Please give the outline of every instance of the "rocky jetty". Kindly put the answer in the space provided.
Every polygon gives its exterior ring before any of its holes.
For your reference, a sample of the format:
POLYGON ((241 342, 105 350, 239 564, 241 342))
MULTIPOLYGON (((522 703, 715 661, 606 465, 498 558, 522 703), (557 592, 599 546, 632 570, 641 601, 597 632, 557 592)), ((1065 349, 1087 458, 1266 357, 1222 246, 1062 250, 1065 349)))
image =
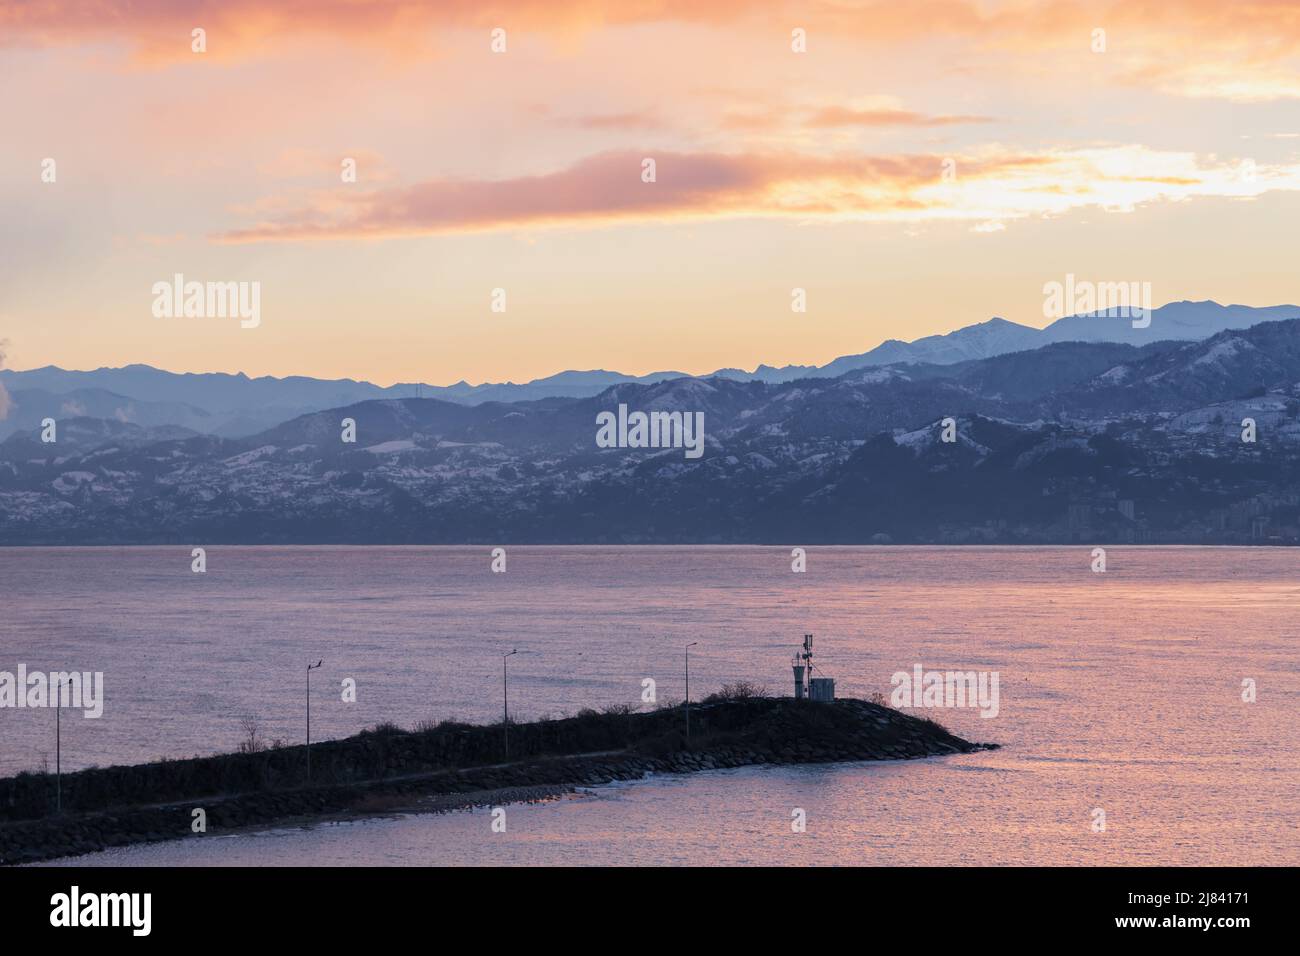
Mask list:
POLYGON ((55 814, 54 779, 51 774, 24 774, 0 780, 0 864, 32 862, 136 843, 194 837, 195 810, 203 810, 207 834, 245 827, 404 810, 440 812, 481 805, 547 799, 579 787, 640 778, 653 773, 680 773, 750 765, 905 759, 969 752, 997 746, 966 742, 935 723, 864 701, 847 699, 825 702, 758 697, 709 701, 691 706, 691 738, 685 737, 682 706, 643 713, 623 709, 510 725, 508 760, 501 727, 445 723, 431 729, 409 732, 390 726, 311 746, 312 783, 306 782, 306 748, 299 746, 139 765, 85 770, 63 775, 63 814, 55 814))

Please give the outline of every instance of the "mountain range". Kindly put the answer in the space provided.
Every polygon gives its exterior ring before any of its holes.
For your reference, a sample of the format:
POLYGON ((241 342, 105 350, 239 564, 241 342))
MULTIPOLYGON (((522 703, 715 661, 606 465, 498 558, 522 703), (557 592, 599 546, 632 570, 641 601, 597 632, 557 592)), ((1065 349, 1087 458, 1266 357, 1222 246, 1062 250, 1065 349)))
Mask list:
MULTIPOLYGON (((1176 302, 1154 314, 1180 336, 1161 340, 1124 322, 1097 330, 1118 339, 1052 341, 1021 349, 1004 347, 1025 328, 997 322, 959 331, 897 362, 866 360, 874 351, 787 381, 719 374, 615 381, 594 395, 467 403, 440 398, 366 397, 302 414, 246 436, 226 437, 172 422, 86 414, 59 418, 57 442, 43 443, 38 428, 19 430, 0 444, 0 544, 255 543, 720 543, 1005 542, 1300 543, 1300 309, 1279 306, 1285 320, 1250 323, 1241 308, 1176 302), (704 414, 705 455, 692 461, 678 448, 600 448, 595 441, 597 415, 624 406, 636 410, 704 414), (1248 324, 1199 337, 1209 319, 1248 324), (355 422, 356 442, 343 441, 345 418, 355 422), (1243 420, 1252 419, 1255 441, 1243 441, 1243 420), (960 358, 962 347, 994 353, 960 358)), ((336 384, 305 380, 244 379, 268 390, 285 381, 306 392, 336 384)), ((140 416, 166 416, 150 400, 135 399, 140 416)), ((200 415, 178 392, 159 399, 200 415)), ((17 406, 25 390, 10 385, 17 406)))
MULTIPOLYGON (((245 437, 302 414, 368 400, 413 397, 435 398, 460 404, 591 397, 618 383, 648 384, 685 377, 685 372, 664 371, 638 376, 601 370, 563 372, 526 383, 458 383, 449 386, 403 383, 385 387, 350 379, 324 380, 303 376, 251 378, 241 373, 173 373, 142 364, 77 372, 50 366, 24 371, 0 370, 0 387, 6 387, 15 406, 0 424, 0 439, 18 430, 34 428, 46 416, 68 415, 80 407, 91 417, 112 418, 145 426, 166 423, 225 437, 245 437)), ((821 366, 758 366, 754 371, 723 369, 698 377, 779 383, 809 378, 833 378, 858 369, 899 364, 952 364, 1032 349, 1063 341, 1112 342, 1143 345, 1162 340, 1197 340, 1224 330, 1300 315, 1300 308, 1286 305, 1260 308, 1183 300, 1153 310, 1149 327, 1136 329, 1129 319, 1094 314, 1067 316, 1041 330, 996 318, 942 335, 928 336, 909 343, 890 339, 864 353, 839 357, 821 366)))

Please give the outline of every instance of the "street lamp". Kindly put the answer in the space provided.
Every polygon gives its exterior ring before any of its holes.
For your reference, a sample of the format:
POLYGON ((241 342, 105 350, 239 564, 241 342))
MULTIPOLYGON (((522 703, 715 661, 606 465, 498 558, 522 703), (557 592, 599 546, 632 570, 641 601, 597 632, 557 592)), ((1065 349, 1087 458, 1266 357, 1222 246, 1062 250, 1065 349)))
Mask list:
POLYGON ((57 684, 54 695, 54 702, 56 713, 56 813, 61 815, 61 692, 63 688, 72 684, 70 677, 68 680, 57 684))
POLYGON ((685 674, 686 686, 685 703, 686 735, 688 739, 690 735, 690 701, 689 678, 689 648, 698 644, 697 640, 686 645, 685 650, 685 674))
POLYGON ((505 756, 508 760, 509 755, 508 742, 508 670, 507 663, 508 657, 517 654, 517 648, 502 655, 503 663, 503 730, 504 738, 505 756))
POLYGON ((319 660, 316 664, 307 666, 306 730, 306 762, 307 780, 310 784, 311 776, 311 771, 310 748, 311 744, 310 727, 310 674, 312 670, 320 668, 323 664, 323 660, 319 660))

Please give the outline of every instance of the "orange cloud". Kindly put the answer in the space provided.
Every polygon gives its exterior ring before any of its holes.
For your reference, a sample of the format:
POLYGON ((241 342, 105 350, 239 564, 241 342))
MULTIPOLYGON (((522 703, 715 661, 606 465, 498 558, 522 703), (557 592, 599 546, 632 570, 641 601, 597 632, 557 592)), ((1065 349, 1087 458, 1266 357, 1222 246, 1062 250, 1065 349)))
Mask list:
POLYGON ((631 3, 578 0, 279 0, 271 5, 257 0, 0 0, 0 44, 32 43, 42 45, 123 39, 143 61, 168 62, 189 57, 190 29, 202 26, 208 33, 208 55, 219 59, 246 55, 305 38, 322 37, 343 43, 378 42, 390 53, 416 53, 437 44, 442 31, 505 29, 554 35, 581 34, 606 27, 653 23, 679 23, 747 29, 767 48, 797 26, 808 30, 810 52, 846 44, 858 48, 951 38, 969 49, 994 53, 994 68, 1006 72, 1034 62, 1042 70, 1062 54, 1088 56, 1092 30, 1104 29, 1108 35, 1107 53, 1072 67, 1104 72, 1116 80, 1182 95, 1254 100, 1300 97, 1300 5, 1293 0, 1176 0, 1139 4, 1130 0, 1011 0, 993 4, 978 0, 775 0, 760 5, 742 0, 637 0, 631 3))
POLYGON ((895 127, 922 128, 994 122, 992 117, 969 115, 930 115, 892 107, 856 107, 836 105, 799 112, 786 108, 755 111, 732 112, 725 115, 719 124, 724 129, 745 132, 760 132, 799 127, 810 130, 824 130, 850 128, 884 128, 895 127))
POLYGON ((887 221, 977 220, 985 225, 1032 216, 1052 216, 1085 206, 1125 212, 1147 203, 1210 196, 1250 198, 1272 190, 1300 190, 1300 166, 1259 168, 1228 163, 1203 164, 1191 153, 1162 152, 1132 146, 1015 154, 989 150, 953 161, 950 171, 944 157, 921 155, 894 156, 619 152, 598 153, 557 172, 499 180, 436 180, 405 187, 358 193, 336 190, 314 194, 296 206, 277 199, 270 219, 217 235, 219 242, 241 242, 376 238, 507 229, 763 216, 829 220, 848 219, 887 221), (655 181, 642 181, 643 157, 655 159, 655 181))
POLYGON ((990 116, 942 115, 932 116, 899 109, 861 109, 833 106, 817 110, 808 117, 804 124, 811 128, 828 128, 862 126, 867 127, 892 126, 934 127, 962 124, 994 122, 990 116))
POLYGON ((602 3, 597 0, 309 0, 277 0, 272 4, 254 0, 131 0, 108 4, 98 0, 0 0, 0 45, 24 42, 43 46, 121 38, 133 44, 141 61, 165 63, 190 56, 190 31, 197 27, 207 31, 208 55, 218 58, 241 56, 302 37, 329 37, 348 42, 375 40, 402 51, 433 42, 436 30, 504 28, 510 30, 568 33, 619 24, 670 21, 725 22, 752 11, 752 5, 740 0, 692 3, 687 0, 646 0, 633 4, 602 3))

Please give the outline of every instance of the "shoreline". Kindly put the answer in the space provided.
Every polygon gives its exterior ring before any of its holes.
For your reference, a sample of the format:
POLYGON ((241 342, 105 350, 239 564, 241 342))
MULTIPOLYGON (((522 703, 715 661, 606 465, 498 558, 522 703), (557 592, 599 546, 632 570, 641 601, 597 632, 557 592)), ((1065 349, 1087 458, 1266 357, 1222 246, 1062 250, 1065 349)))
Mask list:
POLYGON ((619 711, 510 725, 510 746, 519 759, 503 763, 502 726, 450 724, 416 732, 382 727, 353 737, 311 745, 316 781, 308 785, 301 774, 306 747, 298 746, 255 752, 81 771, 64 776, 64 814, 55 816, 47 808, 49 775, 24 775, 0 780, 0 865, 34 863, 116 847, 269 827, 381 816, 387 813, 446 812, 492 804, 552 799, 583 787, 638 780, 655 773, 683 773, 755 765, 914 759, 994 749, 999 745, 968 742, 930 721, 851 697, 830 702, 757 697, 707 702, 691 706, 692 738, 681 733, 682 706, 641 713, 619 711), (194 831, 201 810, 205 831, 194 831), (244 781, 218 790, 219 782, 244 781))

